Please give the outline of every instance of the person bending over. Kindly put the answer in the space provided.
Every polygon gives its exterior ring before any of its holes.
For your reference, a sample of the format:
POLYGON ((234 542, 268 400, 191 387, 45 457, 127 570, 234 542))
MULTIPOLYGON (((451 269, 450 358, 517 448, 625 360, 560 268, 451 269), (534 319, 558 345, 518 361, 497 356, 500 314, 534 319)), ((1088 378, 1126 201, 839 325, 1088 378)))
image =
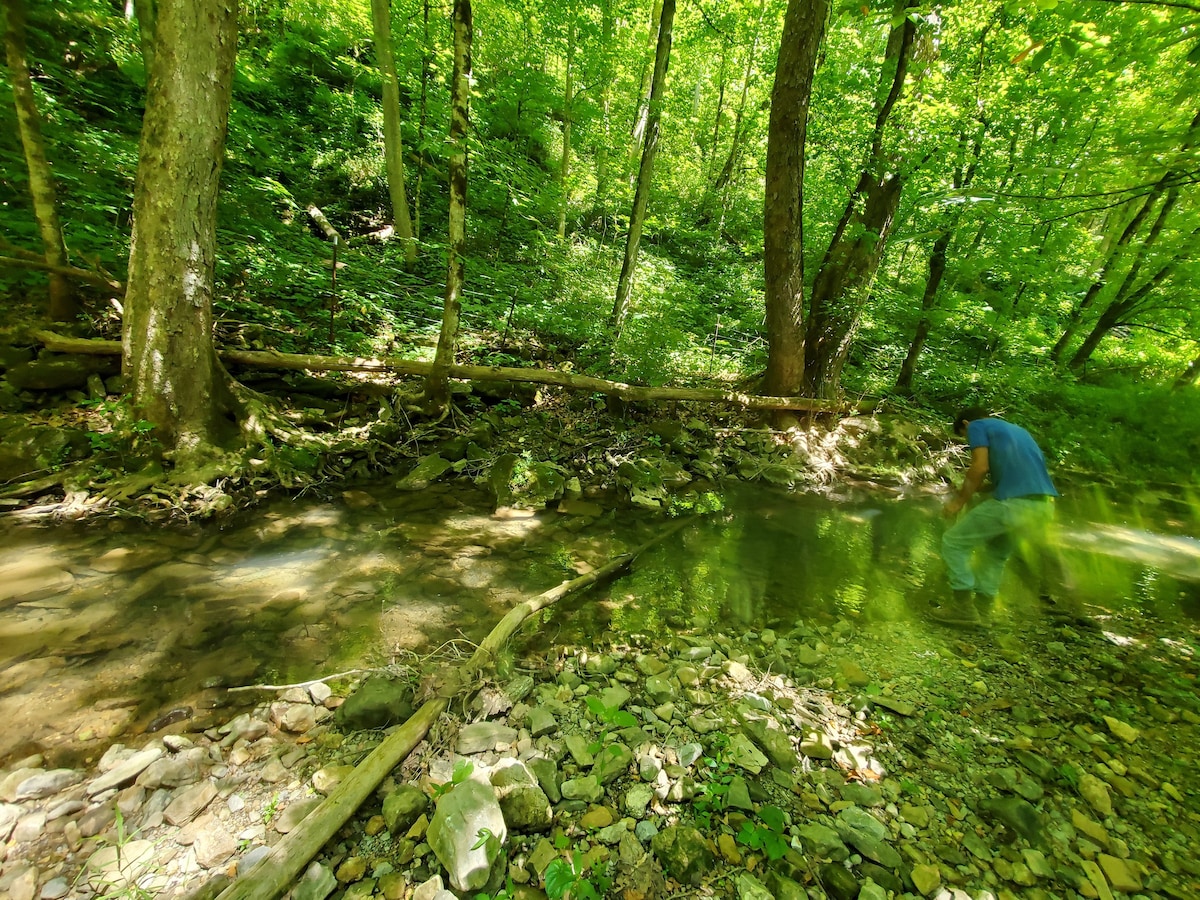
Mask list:
POLYGON ((980 612, 989 613, 999 589, 1006 562, 1017 551, 1029 561, 1040 579, 1039 592, 1043 595, 1049 557, 1049 532, 1055 516, 1055 498, 1059 496, 1047 469, 1043 453, 1028 431, 1000 418, 981 407, 967 407, 956 414, 953 426, 956 435, 966 438, 972 457, 961 488, 944 506, 944 516, 956 520, 944 533, 941 552, 948 571, 952 600, 930 611, 934 620, 958 627, 976 627, 984 622, 980 612), (959 515, 990 475, 994 490, 992 496, 959 515))

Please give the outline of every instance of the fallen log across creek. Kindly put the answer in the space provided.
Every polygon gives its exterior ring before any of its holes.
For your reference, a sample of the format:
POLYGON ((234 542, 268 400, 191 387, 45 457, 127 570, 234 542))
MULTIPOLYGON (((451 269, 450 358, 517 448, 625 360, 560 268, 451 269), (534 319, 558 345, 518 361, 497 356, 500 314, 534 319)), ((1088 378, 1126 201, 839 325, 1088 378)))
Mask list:
POLYGON ((216 900, 273 900, 287 890, 318 852, 354 813, 392 770, 412 752, 456 695, 475 686, 483 672, 493 663, 497 652, 529 617, 561 599, 607 579, 626 568, 641 554, 675 534, 695 519, 685 518, 677 521, 628 553, 616 557, 601 568, 542 593, 513 607, 484 639, 470 659, 449 678, 436 697, 427 701, 401 726, 391 734, 292 831, 283 837, 260 862, 218 894, 216 900))
MULTIPOLYGON (((745 392, 705 389, 641 386, 556 370, 458 364, 449 366, 448 377, 458 380, 536 383, 615 396, 627 401, 680 401, 736 404, 748 409, 777 410, 795 410, 813 412, 869 412, 876 405, 871 402, 852 402, 811 398, 761 396, 745 392)), ((427 377, 433 368, 433 363, 399 358, 374 359, 325 356, 262 351, 218 350, 218 356, 224 361, 256 368, 322 371, 375 372, 427 377)), ((33 333, 50 351, 90 355, 120 355, 122 343, 115 341, 70 338, 43 330, 33 333)))

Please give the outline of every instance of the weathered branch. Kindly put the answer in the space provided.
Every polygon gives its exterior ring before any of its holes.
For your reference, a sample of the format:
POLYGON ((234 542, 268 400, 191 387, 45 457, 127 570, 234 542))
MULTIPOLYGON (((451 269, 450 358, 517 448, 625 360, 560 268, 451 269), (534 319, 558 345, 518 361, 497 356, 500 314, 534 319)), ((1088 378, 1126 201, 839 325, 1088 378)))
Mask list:
POLYGON ((0 266, 10 268, 28 269, 44 271, 56 275, 60 275, 93 284, 123 294, 125 289, 123 284, 99 273, 72 266, 60 266, 50 264, 41 259, 22 258, 12 257, 0 257, 0 266))
POLYGON ((320 209, 314 205, 310 205, 306 210, 311 219, 318 225, 325 237, 336 244, 345 244, 345 240, 320 209))
MULTIPOLYGON (((748 409, 786 409, 817 412, 869 411, 875 404, 796 397, 775 397, 723 390, 641 386, 553 370, 455 364, 449 367, 448 376, 457 380, 532 383, 607 394, 629 401, 677 401, 736 404, 748 409)), ((272 351, 227 351, 218 354, 223 361, 259 368, 296 370, 378 372, 425 377, 432 370, 432 363, 394 358, 375 359, 289 354, 272 351)), ((121 352, 120 342, 69 338, 47 331, 39 331, 34 334, 51 351, 92 355, 115 355, 121 352)))
POLYGON ((402 726, 390 735, 313 811, 251 870, 224 890, 215 900, 272 900, 284 892, 316 854, 368 797, 385 777, 412 752, 458 692, 478 683, 479 674, 489 666, 496 652, 528 617, 563 598, 617 574, 642 553, 680 530, 692 520, 683 518, 628 554, 617 557, 601 568, 543 593, 512 608, 482 642, 475 653, 446 684, 439 696, 429 700, 402 726))

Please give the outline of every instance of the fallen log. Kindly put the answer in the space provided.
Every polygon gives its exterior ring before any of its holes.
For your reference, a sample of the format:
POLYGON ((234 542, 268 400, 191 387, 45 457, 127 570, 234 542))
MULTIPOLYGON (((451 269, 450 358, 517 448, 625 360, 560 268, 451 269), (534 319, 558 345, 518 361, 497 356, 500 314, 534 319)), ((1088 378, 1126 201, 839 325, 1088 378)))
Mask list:
POLYGON ((51 264, 41 260, 10 257, 0 257, 0 267, 27 269, 45 271, 51 274, 64 276, 105 288, 123 296, 125 289, 124 285, 108 276, 97 272, 72 266, 60 266, 51 264))
POLYGON ((479 676, 490 664, 496 652, 528 617, 561 599, 618 573, 644 552, 679 531, 693 520, 681 519, 629 553, 616 557, 601 568, 545 592, 512 608, 486 637, 472 656, 444 685, 437 696, 429 700, 403 725, 391 734, 292 831, 283 837, 261 861, 219 894, 215 900, 273 900, 287 890, 310 861, 361 805, 389 773, 409 755, 459 692, 475 684, 479 676))
POLYGON ((343 238, 321 210, 316 205, 310 205, 306 210, 309 216, 317 225, 327 239, 331 241, 336 245, 345 243, 345 239, 343 238))
MULTIPOLYGON (((454 364, 449 367, 448 376, 456 380, 512 382, 542 384, 615 396, 627 401, 676 401, 736 404, 748 409, 823 412, 870 411, 876 405, 871 402, 848 402, 799 397, 773 397, 726 390, 642 386, 554 370, 454 364)), ((398 358, 370 359, 282 353, 275 351, 252 351, 222 350, 217 353, 223 361, 259 368, 294 370, 376 372, 425 377, 432 371, 433 363, 398 358)), ((68 338, 46 330, 34 334, 48 349, 58 352, 98 355, 121 353, 121 342, 68 338)))

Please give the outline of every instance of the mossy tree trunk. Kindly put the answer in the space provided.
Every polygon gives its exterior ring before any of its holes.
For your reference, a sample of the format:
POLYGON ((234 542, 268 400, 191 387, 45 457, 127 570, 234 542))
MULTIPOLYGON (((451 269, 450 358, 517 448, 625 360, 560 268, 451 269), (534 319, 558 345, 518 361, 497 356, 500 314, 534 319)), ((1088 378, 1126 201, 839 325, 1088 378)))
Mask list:
POLYGON ((892 112, 903 92, 915 38, 915 26, 909 15, 913 5, 911 0, 896 0, 875 106, 875 122, 868 151, 859 179, 849 197, 814 280, 805 330, 804 389, 810 396, 833 397, 840 391, 840 377, 858 326, 860 315, 882 260, 895 219, 907 173, 898 154, 885 147, 885 130, 892 112))
POLYGON ((4 34, 5 54, 11 80, 19 134, 26 161, 34 215, 42 242, 44 259, 49 269, 49 318, 54 321, 70 321, 80 312, 77 297, 69 278, 52 270, 67 268, 68 259, 57 207, 55 183, 45 150, 40 116, 30 74, 26 46, 26 10, 24 0, 2 0, 2 7, 6 15, 4 34))
POLYGON ((451 103, 449 188, 448 268, 442 321, 433 369, 426 383, 426 398, 431 409, 444 409, 449 399, 448 369, 454 362, 461 310, 461 297, 465 275, 466 216, 468 163, 467 156, 472 42, 473 38, 472 9, 470 0, 454 0, 453 11, 454 59, 451 103))
POLYGON ((384 150, 389 191, 396 231, 402 242, 406 268, 411 270, 417 262, 417 248, 408 202, 403 161, 403 148, 399 99, 399 88, 391 32, 391 20, 389 0, 371 0, 372 20, 376 55, 383 83, 384 150))
POLYGON ((215 446, 226 382, 212 343, 212 328, 217 202, 237 40, 237 0, 199 0, 191 3, 166 3, 158 10, 153 67, 149 74, 134 200, 134 218, 122 338, 125 369, 136 413, 155 425, 157 436, 174 455, 177 468, 203 462, 215 446))
POLYGON ((641 236, 647 208, 659 138, 663 98, 671 48, 675 0, 663 0, 661 10, 644 143, 637 180, 624 257, 613 308, 610 318, 610 326, 615 340, 619 335, 628 312, 641 236))
POLYGON ((814 74, 829 8, 829 0, 788 0, 772 91, 767 150, 764 217, 765 306, 769 353, 762 391, 771 395, 793 395, 801 390, 804 367, 803 319, 804 301, 803 230, 804 168, 808 113, 814 74))

